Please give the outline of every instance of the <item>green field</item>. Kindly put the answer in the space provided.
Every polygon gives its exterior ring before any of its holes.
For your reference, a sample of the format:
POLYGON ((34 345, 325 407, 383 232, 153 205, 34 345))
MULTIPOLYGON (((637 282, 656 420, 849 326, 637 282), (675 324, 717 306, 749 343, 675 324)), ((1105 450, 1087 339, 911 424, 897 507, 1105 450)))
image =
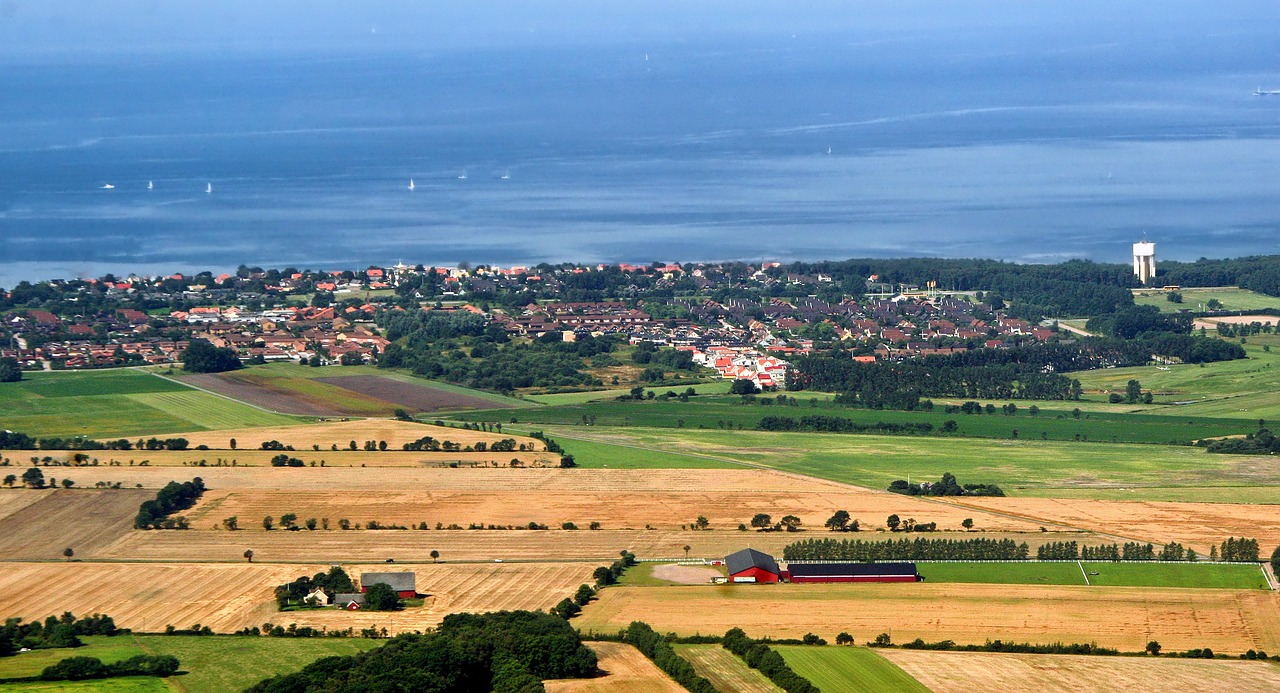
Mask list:
POLYGON ((1215 298, 1223 304, 1221 310, 1234 311, 1248 311, 1272 308, 1280 308, 1280 298, 1269 296, 1248 290, 1234 287, 1215 287, 1211 288, 1187 288, 1179 290, 1183 297, 1183 303, 1174 303, 1167 300, 1168 292, 1147 289, 1134 291, 1134 304, 1155 306, 1163 312, 1175 313, 1184 310, 1195 312, 1207 311, 1207 302, 1215 298))
MULTIPOLYGON (((583 392, 534 395, 528 395, 524 399, 547 405, 562 405, 581 404, 594 401, 615 399, 616 397, 630 394, 630 388, 583 392)), ((659 394, 669 391, 680 393, 692 386, 699 395, 706 395, 727 394, 732 382, 727 380, 719 380, 714 382, 690 385, 665 387, 661 386, 647 387, 659 394)))
MULTIPOLYGON (((744 405, 738 397, 715 396, 694 398, 689 401, 603 401, 542 407, 512 415, 524 424, 558 425, 631 426, 718 430, 729 428, 753 430, 767 416, 799 418, 811 415, 835 416, 866 425, 878 423, 932 425, 935 437, 947 421, 955 421, 959 430, 947 437, 1151 443, 1190 442, 1197 439, 1249 433, 1257 429, 1257 419, 1200 418, 1169 407, 1157 412, 1137 414, 1091 411, 1074 418, 1071 406, 1064 402, 1038 403, 1043 408, 1034 416, 1029 413, 1027 402, 1020 403, 1016 415, 945 413, 940 406, 931 412, 856 409, 820 400, 816 405, 744 405)), ((476 421, 490 420, 496 415, 492 412, 459 413, 454 418, 476 421)))
POLYGON ((712 459, 674 452, 664 452, 657 454, 648 449, 630 447, 593 440, 572 439, 567 437, 555 437, 556 441, 565 449, 566 453, 573 455, 578 466, 585 468, 636 469, 665 468, 687 468, 696 469, 737 468, 741 466, 731 461, 712 459))
MULTIPOLYGON (((1073 493, 1096 489, 1129 489, 1128 500, 1144 500, 1142 487, 1155 487, 1161 495, 1172 485, 1186 488, 1213 487, 1214 501, 1231 502, 1237 490, 1246 498, 1255 498, 1264 493, 1256 488, 1280 486, 1280 465, 1247 456, 1207 454, 1202 448, 1148 445, 967 439, 952 439, 943 444, 934 437, 913 437, 644 428, 598 429, 591 427, 548 428, 547 432, 573 453, 578 437, 644 449, 636 451, 644 466, 682 466, 690 455, 706 455, 716 459, 772 468, 878 489, 910 475, 913 480, 939 479, 943 472, 955 473, 960 483, 997 483, 1009 495, 1053 496, 1056 489, 1071 489, 1073 493)), ((620 458, 610 466, 622 466, 620 458)))
POLYGON ((1049 585, 1086 585, 1085 574, 1096 572, 1088 575, 1088 584, 1102 586, 1164 587, 1238 589, 1268 589, 1265 578, 1257 564, 1160 563, 1156 562, 1047 562, 1029 561, 1004 563, 973 563, 917 562, 918 572, 930 583, 1044 584, 1049 585))
POLYGON ((857 647, 817 646, 776 646, 775 648, 794 671, 808 679, 824 693, 881 693, 887 691, 898 693, 928 693, 928 689, 897 666, 870 649, 857 647))
POLYGON ((673 648, 677 654, 691 663, 698 674, 708 679, 720 691, 739 693, 781 693, 781 690, 759 671, 748 667, 742 659, 717 644, 699 645, 673 644, 673 648))
MULTIPOLYGON (((173 655, 179 659, 182 673, 172 679, 176 689, 196 693, 218 693, 231 690, 241 690, 266 677, 296 671, 320 657, 354 654, 378 646, 381 642, 357 638, 294 639, 247 636, 182 636, 123 635, 111 637, 97 636, 84 637, 85 647, 70 649, 38 650, 0 659, 0 678, 36 677, 45 667, 69 656, 92 656, 108 663, 141 654, 173 655)), ((111 688, 83 687, 68 688, 64 682, 48 689, 49 684, 25 684, 17 690, 88 690, 135 691, 170 690, 162 680, 142 676, 107 681, 111 688)))
POLYGON ((135 369, 27 373, 21 382, 0 384, 0 427, 37 436, 127 437, 219 428, 226 424, 240 427, 289 425, 297 419, 267 413, 230 400, 194 390, 174 381, 135 369))
POLYGON ((168 680, 152 677, 126 677, 99 680, 79 681, 37 682, 10 683, 0 685, 0 689, 11 691, 54 693, 166 693, 176 690, 168 685, 168 680))

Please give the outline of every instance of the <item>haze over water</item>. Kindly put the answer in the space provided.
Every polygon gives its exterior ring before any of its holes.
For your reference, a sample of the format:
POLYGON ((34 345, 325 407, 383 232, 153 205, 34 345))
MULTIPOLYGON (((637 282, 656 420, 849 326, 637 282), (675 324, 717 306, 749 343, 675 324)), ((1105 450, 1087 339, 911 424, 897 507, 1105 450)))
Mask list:
MULTIPOLYGON (((221 30, 245 41, 180 47, 123 35, 101 46, 33 19, 31 5, 0 2, 0 39, 25 38, 0 54, 0 283, 89 274, 235 268, 239 264, 325 268, 404 262, 432 264, 755 259, 837 259, 855 256, 960 256, 1042 262, 1077 257, 1123 262, 1144 231, 1167 260, 1280 252, 1280 96, 1254 96, 1254 89, 1280 89, 1280 8, 1263 2, 1183 8, 1173 17, 1152 2, 1119 16, 1104 5, 973 3, 990 16, 937 16, 919 7, 822 5, 792 12, 758 8, 721 28, 714 14, 685 17, 675 4, 644 13, 556 22, 522 15, 503 24, 502 3, 489 3, 494 16, 446 17, 417 32, 418 14, 383 13, 337 37, 310 27, 292 42, 263 40, 260 25, 221 30)), ((147 4, 124 2, 120 11, 141 11, 147 4)))

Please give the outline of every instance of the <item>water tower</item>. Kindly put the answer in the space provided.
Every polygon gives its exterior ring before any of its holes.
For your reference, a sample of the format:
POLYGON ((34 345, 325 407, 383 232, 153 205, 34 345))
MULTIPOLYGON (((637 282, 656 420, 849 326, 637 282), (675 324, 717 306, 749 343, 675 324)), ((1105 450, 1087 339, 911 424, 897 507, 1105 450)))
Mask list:
POLYGON ((1156 270, 1155 265, 1155 243, 1144 241, 1133 244, 1133 270, 1136 277, 1145 285, 1154 278, 1156 270))

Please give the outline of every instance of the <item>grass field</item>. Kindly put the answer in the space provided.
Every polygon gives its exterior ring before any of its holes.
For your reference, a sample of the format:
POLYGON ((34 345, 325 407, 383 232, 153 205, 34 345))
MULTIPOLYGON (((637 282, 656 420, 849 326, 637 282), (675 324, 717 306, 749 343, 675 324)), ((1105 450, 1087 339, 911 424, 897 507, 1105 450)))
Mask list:
POLYGON ((878 693, 884 691, 893 691, 897 693, 929 693, 928 689, 897 666, 874 651, 866 648, 850 647, 831 647, 779 646, 775 648, 794 671, 807 678, 825 693, 878 693))
POLYGON ((2 686, 5 691, 14 691, 52 693, 167 693, 174 690, 168 684, 169 680, 151 677, 126 677, 101 680, 79 681, 9 683, 2 686))
POLYGON ((675 632, 680 635, 721 634, 735 625, 753 636, 799 638, 810 631, 830 640, 843 630, 862 643, 885 631, 898 643, 918 638, 980 644, 989 639, 1034 643, 1079 642, 1139 651, 1151 640, 1158 640, 1168 650, 1208 647, 1234 655, 1249 649, 1280 650, 1280 592, 1255 590, 922 583, 908 584, 841 584, 722 585, 654 587, 611 587, 600 592, 598 599, 585 607, 575 624, 582 631, 615 632, 637 618, 648 622, 658 633, 675 632))
MULTIPOLYGON (((582 392, 532 395, 527 395, 522 399, 546 405, 568 405, 579 404, 596 401, 614 399, 619 396, 630 395, 630 388, 623 388, 582 392)), ((684 392, 691 386, 699 395, 718 394, 727 394, 732 382, 728 380, 718 380, 712 382, 698 384, 666 387, 662 386, 647 387, 659 395, 671 390, 678 394, 684 392)))
MULTIPOLYGON (((1002 413, 974 415, 946 414, 940 406, 930 412, 857 409, 818 399, 816 405, 744 405, 738 397, 708 396, 681 402, 677 400, 625 401, 610 400, 542 407, 513 414, 523 425, 583 425, 618 427, 657 427, 717 430, 729 428, 754 430, 766 416, 799 418, 811 415, 838 416, 867 426, 878 423, 931 425, 938 432, 949 421, 955 421, 959 432, 947 436, 979 438, 1152 443, 1189 442, 1203 438, 1245 434, 1257 429, 1256 418, 1200 418, 1171 407, 1140 414, 1111 411, 1088 411, 1075 419, 1071 402, 1036 402, 1041 411, 1031 416, 1028 402, 1018 402, 1018 412, 1011 417, 1002 413)), ((494 420, 501 412, 456 413, 455 418, 476 421, 494 420)), ((804 402, 806 393, 796 394, 804 402)))
POLYGON ((743 660, 719 645, 687 645, 677 644, 673 646, 675 652, 691 663, 698 674, 708 679, 719 691, 739 693, 782 693, 780 689, 761 673, 747 666, 743 660))
POLYGON ((35 436, 84 436, 96 438, 108 438, 166 434, 185 430, 214 428, 229 424, 240 427, 295 424, 292 418, 275 415, 189 388, 182 384, 135 369, 115 369, 102 371, 46 372, 24 374, 24 381, 0 384, 0 426, 35 436))
MULTIPOLYGON (((661 460, 678 467, 682 461, 664 451, 703 455, 879 489, 898 479, 937 480, 944 471, 954 473, 961 483, 997 483, 1009 495, 1021 495, 1025 489, 1048 494, 1054 489, 1124 488, 1133 490, 1132 499, 1143 500, 1141 487, 1280 486, 1280 468, 1274 458, 1208 454, 1201 448, 1179 446, 1154 448, 1146 445, 964 439, 940 440, 916 437, 673 429, 566 427, 547 430, 572 452, 580 437, 616 445, 626 445, 649 451, 649 457, 640 456, 648 465, 661 460)), ((1231 501, 1231 492, 1223 488, 1214 500, 1231 501)))
POLYGON ((700 469, 732 469, 742 467, 731 461, 705 458, 674 451, 666 451, 656 454, 653 450, 632 447, 596 440, 557 438, 557 442, 569 453, 573 455, 577 464, 583 468, 606 469, 650 469, 673 468, 700 469))
MULTIPOLYGON (((294 639, 239 636, 187 636, 122 635, 113 637, 95 636, 84 637, 85 647, 66 649, 38 650, 0 660, 0 678, 35 676, 45 667, 69 656, 97 657, 107 664, 141 654, 172 655, 179 659, 182 673, 168 680, 175 688, 190 693, 219 693, 232 690, 241 690, 264 678, 295 671, 322 657, 354 654, 382 645, 380 641, 354 638, 294 639)), ((163 679, 131 678, 122 680, 143 682, 143 687, 125 687, 118 690, 170 690, 163 679)), ((60 688, 18 688, 18 690, 64 690, 60 688)), ((100 690, 90 687, 82 690, 100 690)))
POLYGON ((1099 586, 1171 587, 1190 588, 1249 589, 1269 589, 1261 570, 1256 564, 1233 565, 1194 563, 1074 562, 980 563, 918 562, 918 571, 930 583, 959 583, 1085 585, 1087 576, 1088 584, 1099 586))
POLYGON ((1207 310, 1207 302, 1216 298, 1222 305, 1221 310, 1232 311, 1248 311, 1272 308, 1280 308, 1280 298, 1269 296, 1248 290, 1234 287, 1212 287, 1210 288, 1187 288, 1179 290, 1183 297, 1182 303, 1174 303, 1167 300, 1168 292, 1146 289, 1134 291, 1134 304, 1155 306, 1163 312, 1175 313, 1184 310, 1199 312, 1207 310))
POLYGON ((1166 693, 1170 691, 1194 691, 1206 693, 1270 693, 1280 688, 1280 666, 1263 662, 1232 660, 1179 659, 1167 657, 1115 657, 945 652, 897 649, 886 649, 879 652, 936 693, 1034 693, 1107 690, 1134 693, 1166 693))

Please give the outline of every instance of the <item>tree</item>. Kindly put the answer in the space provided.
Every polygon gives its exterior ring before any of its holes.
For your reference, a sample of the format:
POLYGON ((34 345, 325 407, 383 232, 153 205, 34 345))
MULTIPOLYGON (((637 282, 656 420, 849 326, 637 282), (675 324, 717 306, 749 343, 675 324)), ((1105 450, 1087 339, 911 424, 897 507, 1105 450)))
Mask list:
POLYGON ((901 524, 901 520, 897 514, 892 514, 887 518, 886 523, 887 527, 892 531, 896 531, 901 524))
POLYGON ((792 515, 786 515, 780 520, 780 524, 789 532, 793 532, 798 531, 802 522, 798 516, 792 515))
POLYGON ((687 544, 683 546, 683 549, 687 559, 689 555, 691 549, 690 545, 687 544))
POLYGON ((42 471, 38 468, 33 466, 22 473, 22 480, 25 485, 34 488, 44 488, 44 476, 42 471))
POLYGON ((832 531, 847 531, 851 519, 848 511, 842 509, 836 511, 823 525, 832 531))
POLYGON ((69 547, 64 549, 62 554, 69 562, 73 558, 74 554, 74 549, 69 547))
POLYGON ((371 585, 366 585, 365 600, 365 608, 376 611, 394 611, 403 608, 403 599, 385 583, 375 583, 371 585))
POLYGON ((843 631, 836 635, 835 641, 837 645, 853 645, 854 639, 851 634, 843 631))
POLYGON ((735 379, 731 385, 730 394, 741 395, 750 395, 759 393, 759 389, 754 382, 748 379, 735 379))
POLYGON ((3 480, 3 484, 8 487, 12 487, 16 483, 17 479, 16 475, 12 474, 7 474, 3 480))
POLYGON ((709 524, 709 519, 701 515, 696 518, 695 525, 700 531, 708 528, 709 524))
POLYGON ((1127 382, 1126 389, 1125 401, 1130 404, 1138 403, 1142 398, 1142 394, 1140 382, 1135 379, 1131 379, 1127 382))
POLYGON ((772 526, 772 517, 768 514, 762 513, 758 513, 751 519, 751 526, 760 529, 765 529, 772 526))
POLYGON ((247 562, 251 563, 253 559, 254 553, 251 549, 244 551, 243 556, 247 561, 247 562))
POLYGON ((552 614, 559 616, 564 619, 568 620, 579 614, 582 609, 575 601, 569 598, 564 598, 550 610, 552 614))
POLYGON ((263 518, 262 524, 264 529, 269 531, 273 529, 273 519, 270 515, 263 518))
POLYGON ((1273 552, 1270 561, 1274 573, 1280 574, 1280 545, 1273 552))
POLYGON ((293 530, 296 526, 297 517, 296 513, 286 513, 281 516, 279 521, 280 526, 288 530, 293 530))
POLYGON ((230 438, 229 443, 230 449, 235 450, 237 447, 237 440, 234 438, 230 438))
POLYGON ((1161 644, 1157 641, 1153 640, 1146 643, 1145 651, 1152 656, 1158 656, 1162 648, 1161 644))
POLYGON ((232 516, 227 518, 222 521, 222 525, 229 531, 236 531, 238 528, 238 516, 232 516))
POLYGON ((65 489, 69 489, 73 487, 75 482, 72 480, 64 478, 61 482, 62 487, 65 489))
POLYGON ((183 370, 196 373, 208 373, 221 372, 239 369, 242 365, 235 349, 228 347, 214 347, 208 340, 200 339, 193 339, 186 350, 182 354, 183 370))
POLYGON ((580 606, 585 606, 595 596, 596 591, 587 584, 582 584, 576 591, 573 600, 580 606))
POLYGON ((310 518, 305 521, 306 528, 310 531, 314 531, 317 527, 317 520, 314 518, 310 518))
POLYGON ((433 563, 438 561, 440 554, 438 550, 433 549, 429 554, 433 561, 433 563))
POLYGON ((966 530, 971 530, 974 526, 974 520, 971 518, 967 518, 962 521, 962 527, 966 530))
POLYGON ((21 366, 17 359, 13 357, 0 358, 0 382, 16 382, 22 380, 22 373, 21 366))

